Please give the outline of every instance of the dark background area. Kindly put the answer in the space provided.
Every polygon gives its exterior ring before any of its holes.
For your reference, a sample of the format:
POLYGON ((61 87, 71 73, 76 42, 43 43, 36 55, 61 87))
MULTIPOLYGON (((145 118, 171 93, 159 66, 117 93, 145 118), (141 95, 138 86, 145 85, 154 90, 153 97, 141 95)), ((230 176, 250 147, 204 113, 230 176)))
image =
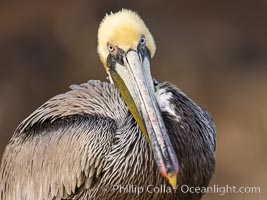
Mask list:
POLYGON ((217 167, 211 185, 226 186, 261 186, 261 194, 227 194, 223 196, 216 194, 208 194, 202 199, 236 199, 251 200, 266 199, 267 178, 266 174, 267 162, 266 152, 267 132, 267 2, 263 0, 223 1, 204 0, 200 1, 161 1, 157 0, 139 1, 86 1, 82 0, 70 1, 51 0, 43 1, 4 1, 0 1, 0 159, 6 145, 20 122, 45 101, 57 94, 68 90, 68 86, 74 83, 81 83, 91 79, 106 80, 106 75, 96 52, 98 25, 106 12, 117 11, 123 8, 129 8, 138 12, 144 20, 153 34, 157 44, 157 51, 152 63, 152 74, 159 81, 169 81, 175 84, 199 104, 207 108, 213 116, 217 127, 217 167))

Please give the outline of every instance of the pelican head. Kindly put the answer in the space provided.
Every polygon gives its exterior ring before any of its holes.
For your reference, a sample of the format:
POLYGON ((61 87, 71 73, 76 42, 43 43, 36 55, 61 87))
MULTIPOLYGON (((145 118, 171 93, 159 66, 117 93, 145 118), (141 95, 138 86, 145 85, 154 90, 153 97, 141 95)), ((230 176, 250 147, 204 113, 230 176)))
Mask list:
POLYGON ((101 60, 111 80, 120 92, 129 109, 151 147, 153 152, 154 158, 161 173, 167 180, 173 188, 176 187, 176 181, 179 167, 176 155, 168 135, 155 95, 155 89, 150 69, 150 62, 155 53, 156 47, 153 37, 143 21, 135 12, 124 9, 116 13, 108 15, 104 18, 100 25, 98 32, 98 52, 101 60))

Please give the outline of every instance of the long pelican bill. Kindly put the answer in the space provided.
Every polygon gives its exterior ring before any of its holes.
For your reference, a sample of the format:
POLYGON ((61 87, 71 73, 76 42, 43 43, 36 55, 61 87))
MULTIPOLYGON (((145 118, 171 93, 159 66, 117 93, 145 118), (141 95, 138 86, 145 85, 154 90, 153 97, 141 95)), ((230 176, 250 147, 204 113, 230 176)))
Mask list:
MULTIPOLYGON (((141 129, 152 149, 154 158, 161 173, 168 181, 174 189, 176 186, 176 180, 179 167, 177 158, 173 147, 171 143, 156 99, 152 76, 150 70, 150 57, 149 50, 145 47, 138 46, 136 51, 131 49, 126 52, 119 50, 119 55, 120 61, 114 62, 111 65, 109 72, 114 83, 120 91, 123 98, 141 129)), ((115 60, 110 57, 109 59, 110 63, 115 60)))

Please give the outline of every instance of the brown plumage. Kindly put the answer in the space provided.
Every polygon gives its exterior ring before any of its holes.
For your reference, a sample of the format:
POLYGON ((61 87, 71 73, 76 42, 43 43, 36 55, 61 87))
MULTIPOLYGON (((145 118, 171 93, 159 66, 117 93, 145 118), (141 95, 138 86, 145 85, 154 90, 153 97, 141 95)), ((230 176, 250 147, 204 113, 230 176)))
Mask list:
MULTIPOLYGON (((152 193, 145 192, 141 197, 133 192, 111 192, 117 184, 122 187, 131 186, 146 187, 150 185, 156 186, 167 185, 159 173, 153 159, 152 152, 119 94, 112 84, 96 81, 90 81, 84 84, 71 86, 72 90, 64 94, 56 96, 45 103, 20 124, 4 153, 0 169, 1 180, 1 199, 59 199, 66 198, 87 199, 90 195, 97 199, 117 199, 128 198, 135 199, 162 198, 167 199, 173 195, 182 196, 181 192, 173 193, 152 193)), ((170 131, 172 139, 177 146, 176 151, 185 161, 185 165, 181 170, 181 184, 187 184, 193 186, 207 186, 214 168, 214 143, 213 138, 208 138, 208 133, 214 133, 213 125, 205 111, 198 107, 188 106, 194 103, 172 86, 162 83, 162 88, 158 90, 158 94, 164 95, 166 88, 181 96, 181 100, 177 102, 173 99, 174 107, 184 103, 185 107, 176 108, 181 114, 181 120, 188 121, 185 114, 197 115, 195 113, 201 114, 201 124, 196 124, 195 120, 200 120, 194 115, 190 124, 179 124, 171 119, 171 115, 165 114, 165 122, 172 123, 170 130, 175 130, 175 132, 170 131), (187 149, 188 153, 184 151, 179 152, 178 146, 183 149, 187 149), (199 147, 192 146, 197 142, 199 147), (203 126, 207 130, 202 130, 203 126), (192 128, 197 129, 192 132, 192 128), (194 149, 198 151, 193 153, 194 149), (189 127, 181 127, 186 125, 189 127)), ((189 194, 184 194, 190 196, 189 199, 195 199, 189 194)), ((197 200, 201 195, 195 194, 197 200)))
MULTIPOLYGON (((71 90, 66 93, 58 95, 46 102, 21 123, 18 127, 6 148, 0 166, 0 196, 2 200, 77 199, 181 199, 200 199, 203 194, 193 193, 183 193, 180 188, 183 184, 192 187, 206 187, 209 183, 215 167, 215 146, 216 136, 214 124, 207 111, 196 104, 177 88, 169 83, 158 83, 152 79, 147 84, 150 93, 139 93, 145 99, 139 102, 132 86, 136 83, 124 81, 129 87, 128 89, 119 85, 114 77, 122 64, 128 66, 128 61, 138 67, 138 59, 142 59, 143 67, 148 67, 147 60, 150 56, 148 48, 139 44, 137 52, 141 52, 140 58, 135 58, 135 52, 125 53, 119 48, 119 56, 113 52, 109 54, 106 67, 110 68, 109 75, 121 92, 112 84, 98 81, 90 81, 84 84, 71 86, 71 90), (151 109, 155 111, 156 118, 151 125, 149 120, 151 109), (177 166, 176 155, 179 162, 179 173, 173 178, 177 166), (148 94, 154 107, 150 107, 146 100, 148 94), (135 109, 140 113, 142 121, 134 115, 135 109), (162 133, 156 131, 158 121, 160 125, 162 133), (160 192, 153 192, 153 188, 161 188, 160 192), (125 93, 129 92, 133 99, 129 98, 125 93), (145 130, 139 128, 144 124, 145 130), (147 131, 149 138, 144 137, 147 131), (136 107, 128 107, 135 103, 136 107), (160 142, 163 137, 164 145, 160 142), (147 108, 147 113, 142 108, 147 108)), ((124 77, 125 71, 120 76, 124 77)))

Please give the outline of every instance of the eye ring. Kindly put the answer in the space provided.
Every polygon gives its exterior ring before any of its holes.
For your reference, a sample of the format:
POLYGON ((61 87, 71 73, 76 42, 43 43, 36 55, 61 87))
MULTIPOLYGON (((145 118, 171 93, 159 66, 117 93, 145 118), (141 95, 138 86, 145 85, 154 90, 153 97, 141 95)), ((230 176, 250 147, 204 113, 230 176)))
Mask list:
POLYGON ((144 46, 146 43, 146 38, 143 36, 142 36, 139 43, 144 46))
POLYGON ((109 52, 113 52, 115 49, 113 45, 112 44, 108 44, 107 47, 109 51, 109 52))

